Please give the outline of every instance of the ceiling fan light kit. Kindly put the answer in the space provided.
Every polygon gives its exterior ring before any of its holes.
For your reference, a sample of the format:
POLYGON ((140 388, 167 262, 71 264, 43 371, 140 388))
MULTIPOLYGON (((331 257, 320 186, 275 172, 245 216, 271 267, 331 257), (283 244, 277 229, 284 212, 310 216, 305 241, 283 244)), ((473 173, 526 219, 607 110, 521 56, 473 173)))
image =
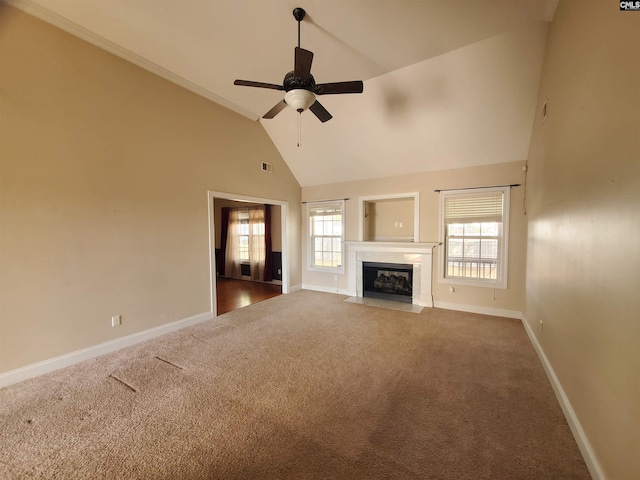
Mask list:
POLYGON ((285 92, 284 99, 277 104, 261 118, 268 119, 273 118, 288 105, 295 109, 300 114, 308 109, 323 123, 331 119, 332 115, 317 101, 316 95, 363 93, 363 81, 334 82, 316 85, 314 77, 310 74, 313 57, 313 52, 300 48, 300 23, 304 18, 306 13, 304 9, 298 7, 293 10, 293 15, 298 24, 298 44, 294 52, 294 70, 286 74, 282 85, 244 80, 235 80, 234 85, 280 90, 285 92))
POLYGON ((293 89, 285 93, 284 100, 288 105, 294 108, 297 112, 301 113, 305 110, 309 108, 315 101, 315 95, 308 90, 304 89, 293 89))

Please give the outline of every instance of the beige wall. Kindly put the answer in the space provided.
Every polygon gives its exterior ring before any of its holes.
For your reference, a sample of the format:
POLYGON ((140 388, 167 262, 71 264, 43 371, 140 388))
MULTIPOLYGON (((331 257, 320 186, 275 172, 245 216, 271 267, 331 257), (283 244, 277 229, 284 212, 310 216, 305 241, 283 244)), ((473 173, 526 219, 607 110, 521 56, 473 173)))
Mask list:
POLYGON ((542 126, 538 116, 530 151, 528 200, 528 247, 526 316, 563 388, 608 479, 640 479, 640 299, 640 88, 640 15, 636 12, 619 12, 617 2, 561 1, 550 29, 539 99, 539 108, 548 99, 548 117, 542 126), (539 332, 539 321, 543 321, 543 331, 539 332))
POLYGON ((288 201, 291 286, 301 284, 299 228, 300 210, 300 188, 260 124, 238 115, 2 3, 0 7, 0 254, 0 373, 210 311, 207 190, 213 190, 288 201), (261 160, 274 164, 274 173, 266 174, 259 169, 261 160), (112 329, 110 317, 121 314, 123 325, 112 329))
MULTIPOLYGON (((358 197, 366 196, 403 194, 419 192, 420 242, 439 242, 439 196, 434 190, 524 183, 524 160, 506 163, 371 180, 302 188, 303 201, 343 198, 350 198, 346 202, 346 241, 358 241, 359 225, 358 197)), ((508 286, 507 290, 459 285, 455 287, 455 293, 449 293, 449 284, 438 284, 439 246, 434 251, 433 294, 436 302, 521 312, 523 308, 526 253, 526 221, 523 211, 524 187, 516 187, 511 190, 511 219, 509 243, 509 261, 508 286)), ((347 273, 339 275, 328 273, 308 271, 306 267, 308 230, 305 222, 303 245, 303 285, 314 286, 332 290, 347 289, 347 273)))

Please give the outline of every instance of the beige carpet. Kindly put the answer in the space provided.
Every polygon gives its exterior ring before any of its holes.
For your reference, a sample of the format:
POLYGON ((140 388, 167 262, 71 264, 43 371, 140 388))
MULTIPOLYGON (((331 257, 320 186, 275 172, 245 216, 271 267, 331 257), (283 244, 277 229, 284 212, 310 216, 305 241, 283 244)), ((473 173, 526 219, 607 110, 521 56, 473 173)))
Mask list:
POLYGON ((519 321, 429 308, 418 314, 345 303, 340 295, 303 291, 268 300, 156 339, 0 390, 0 477, 6 479, 30 478, 270 479, 586 479, 590 477, 536 355, 519 321))

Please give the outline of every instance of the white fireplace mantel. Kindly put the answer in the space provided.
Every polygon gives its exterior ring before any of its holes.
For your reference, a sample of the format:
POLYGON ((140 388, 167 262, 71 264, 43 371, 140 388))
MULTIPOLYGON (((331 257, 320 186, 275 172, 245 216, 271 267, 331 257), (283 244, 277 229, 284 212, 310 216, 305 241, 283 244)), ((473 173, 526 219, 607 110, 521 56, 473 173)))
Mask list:
POLYGON ((362 276, 362 262, 373 262, 413 264, 413 304, 429 307, 433 307, 432 284, 432 259, 433 249, 439 243, 385 242, 355 242, 350 241, 345 242, 347 249, 347 262, 348 290, 352 296, 363 297, 362 276))

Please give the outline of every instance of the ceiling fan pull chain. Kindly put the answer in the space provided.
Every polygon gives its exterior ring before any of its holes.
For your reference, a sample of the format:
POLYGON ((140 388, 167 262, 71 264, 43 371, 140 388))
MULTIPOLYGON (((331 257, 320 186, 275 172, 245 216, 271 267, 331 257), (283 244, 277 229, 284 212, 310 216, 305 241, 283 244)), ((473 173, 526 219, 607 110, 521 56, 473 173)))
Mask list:
POLYGON ((303 112, 298 112, 297 127, 297 147, 299 148, 301 145, 301 113, 303 112))

